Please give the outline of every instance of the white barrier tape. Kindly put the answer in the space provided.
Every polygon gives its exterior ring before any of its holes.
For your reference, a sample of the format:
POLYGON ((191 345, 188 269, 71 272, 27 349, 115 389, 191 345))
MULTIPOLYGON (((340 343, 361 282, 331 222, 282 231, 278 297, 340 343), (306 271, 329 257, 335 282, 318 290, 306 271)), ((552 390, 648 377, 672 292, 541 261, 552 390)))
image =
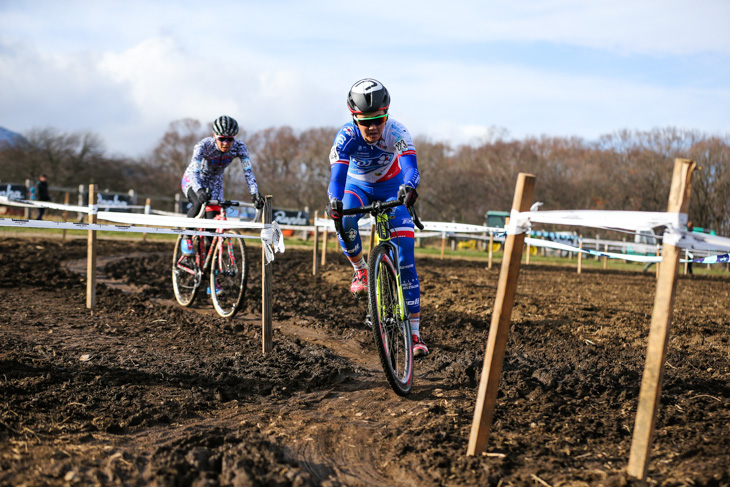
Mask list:
POLYGON ((696 232, 678 231, 674 230, 666 233, 664 237, 664 243, 670 245, 686 249, 695 250, 720 251, 730 251, 730 238, 696 232))
POLYGON ((645 256, 595 251, 591 249, 582 249, 568 245, 555 242, 527 237, 525 239, 525 243, 536 247, 543 247, 572 252, 576 252, 599 256, 605 256, 610 258, 640 262, 660 262, 663 258, 660 256, 645 256))
POLYGON ((101 209, 125 209, 143 209, 147 207, 138 205, 108 204, 100 205, 93 205, 90 209, 88 206, 68 205, 49 202, 30 200, 23 200, 9 199, 6 197, 0 196, 0 204, 10 206, 33 208, 41 208, 74 212, 88 213, 95 208, 98 210, 101 209))
POLYGON ((284 240, 279 226, 277 222, 272 222, 271 226, 270 226, 261 230, 261 238, 265 253, 266 262, 267 264, 274 260, 274 253, 284 253, 285 249, 284 240))
MULTIPOLYGON (((469 224, 464 224, 448 222, 423 221, 424 231, 435 232, 473 233, 500 233, 504 232, 504 228, 491 227, 469 224)), ((316 227, 325 227, 329 230, 334 230, 334 224, 332 219, 322 219, 318 218, 315 222, 316 227)), ((372 223, 372 218, 364 218, 359 221, 359 228, 369 228, 372 223)), ((427 235, 419 235, 424 238, 427 235)), ((437 236, 438 234, 433 235, 437 236)))
POLYGON ((508 223, 505 228, 507 235, 517 235, 529 232, 531 228, 529 216, 532 212, 519 212, 513 208, 510 212, 510 218, 508 223))
POLYGON ((138 224, 145 225, 167 227, 190 227, 216 229, 261 229, 265 226, 262 223, 244 222, 233 220, 192 219, 185 217, 173 217, 153 215, 120 213, 110 213, 104 212, 97 215, 98 219, 120 223, 138 224))
POLYGON ((653 228, 661 226, 665 226, 671 229, 680 229, 686 227, 687 221, 687 215, 683 213, 657 212, 624 211, 588 210, 563 210, 518 212, 513 209, 510 214, 510 221, 507 227, 507 234, 516 234, 525 233, 530 230, 532 224, 536 223, 581 226, 611 230, 636 232, 646 228, 653 228))
POLYGON ((96 205, 91 205, 89 208, 89 214, 92 215, 97 215, 98 211, 98 206, 96 205))
POLYGON ((225 233, 205 231, 198 231, 183 229, 173 229, 118 225, 100 224, 94 224, 75 222, 60 222, 44 220, 34 220, 18 219, 0 218, 0 226, 8 226, 32 228, 47 228, 58 229, 108 231, 117 232, 144 233, 171 234, 199 235, 204 236, 216 236, 255 239, 259 236, 243 235, 235 233, 225 233))
MULTIPOLYGON (((470 240, 489 241, 490 237, 485 236, 481 235, 477 235, 469 234, 461 235, 454 233, 449 233, 445 236, 456 239, 470 240)), ((493 234, 491 239, 495 242, 503 242, 505 239, 505 234, 504 230, 498 234, 493 234)), ((434 235, 441 236, 442 234, 438 233, 434 233, 434 235)), ((420 234, 416 234, 416 237, 422 236, 420 234)))
POLYGON ((161 210, 157 210, 151 209, 150 214, 156 215, 160 215, 176 217, 186 217, 186 214, 174 212, 165 211, 161 210))
MULTIPOLYGON (((317 218, 315 221, 315 226, 322 228, 326 228, 329 231, 334 231, 335 229, 334 225, 334 221, 330 219, 317 218)), ((371 221, 374 219, 367 217, 369 218, 362 218, 358 223, 358 228, 368 228, 375 222, 371 221)))
POLYGON ((422 223, 424 227, 424 231, 436 231, 441 232, 464 233, 500 233, 504 231, 504 228, 491 227, 469 224, 465 224, 450 222, 423 221, 422 223))
POLYGON ((415 238, 443 237, 443 232, 428 232, 417 230, 416 229, 415 238))
POLYGON ((33 208, 42 208, 73 212, 88 213, 89 209, 85 206, 68 205, 49 202, 45 202, 25 200, 21 200, 9 199, 4 196, 0 196, 0 205, 33 208))

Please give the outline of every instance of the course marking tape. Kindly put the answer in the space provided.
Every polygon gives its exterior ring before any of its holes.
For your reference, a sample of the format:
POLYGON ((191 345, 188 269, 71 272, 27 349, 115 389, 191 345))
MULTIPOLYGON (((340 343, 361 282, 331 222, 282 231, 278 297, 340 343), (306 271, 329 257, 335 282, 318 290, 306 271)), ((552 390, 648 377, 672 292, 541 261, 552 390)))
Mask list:
POLYGON ((725 254, 708 256, 703 258, 701 257, 687 260, 687 262, 707 264, 724 263, 730 262, 730 252, 725 254))
MULTIPOLYGON (((512 210, 509 223, 505 229, 474 225, 443 222, 424 222, 424 229, 430 232, 475 233, 500 233, 505 232, 509 235, 525 233, 529 231, 532 223, 536 223, 591 227, 619 231, 639 232, 645 228, 668 227, 663 236, 655 236, 664 239, 664 243, 685 249, 713 251, 730 251, 730 238, 686 231, 687 215, 683 213, 627 211, 587 210, 564 210, 536 211, 540 204, 536 204, 527 212, 519 212, 512 210)), ((52 203, 10 199, 0 195, 0 205, 47 208, 57 210, 96 214, 98 219, 131 225, 149 225, 153 227, 189 227, 191 222, 186 216, 166 216, 146 214, 115 212, 98 212, 99 206, 94 204, 90 207, 66 205, 52 203)), ((211 229, 265 229, 264 224, 255 222, 246 222, 233 220, 217 220, 197 219, 193 227, 211 229)), ((334 222, 328 219, 316 219, 315 226, 334 230, 334 222)), ((177 231, 167 231, 147 229, 131 231, 145 233, 180 233, 177 231)), ((369 228, 372 223, 372 217, 359 220, 359 227, 369 228)), ((104 229, 111 229, 119 226, 109 226, 104 229)), ((64 228, 58 226, 50 228, 64 228)))
POLYGON ((661 262, 662 258, 661 256, 645 256, 596 251, 592 249, 582 249, 561 243, 527 237, 525 239, 525 243, 536 247, 543 247, 566 251, 586 254, 596 256, 605 256, 609 258, 639 262, 661 262))
POLYGON ((686 227, 687 221, 687 214, 682 213, 664 212, 589 210, 563 210, 519 212, 513 209, 510 215, 510 219, 507 229, 507 234, 519 234, 527 232, 533 223, 554 224, 574 226, 583 226, 611 230, 636 232, 646 228, 653 228, 664 226, 674 230, 686 227))
POLYGON ((44 228, 59 229, 82 230, 105 231, 139 233, 176 234, 212 236, 217 236, 256 239, 261 237, 229 233, 224 233, 205 231, 196 231, 183 229, 144 227, 129 225, 94 224, 79 222, 60 222, 44 220, 12 219, 8 218, 0 218, 0 226, 10 226, 30 228, 44 228))

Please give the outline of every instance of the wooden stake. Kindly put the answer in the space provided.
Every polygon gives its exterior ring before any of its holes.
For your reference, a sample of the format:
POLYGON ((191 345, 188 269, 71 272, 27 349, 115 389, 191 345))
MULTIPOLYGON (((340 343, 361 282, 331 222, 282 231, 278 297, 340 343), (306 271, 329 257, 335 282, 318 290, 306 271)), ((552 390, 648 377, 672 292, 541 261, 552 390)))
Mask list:
POLYGON ((444 259, 446 242, 446 233, 444 230, 442 233, 442 242, 440 258, 442 260, 444 259))
MULTIPOLYGON (((322 245, 321 260, 321 266, 324 268, 326 264, 326 256, 328 240, 328 228, 324 226, 323 231, 322 245)), ((327 219, 327 216, 325 214, 324 219, 327 219)))
MULTIPOLYGON (((147 198, 145 203, 144 214, 148 215, 151 211, 151 199, 147 198)), ((143 242, 146 242, 147 234, 148 233, 144 233, 143 232, 142 237, 143 242)))
MULTIPOLYGON (((272 266, 273 262, 267 263, 265 253, 265 245, 262 245, 262 352, 266 354, 270 353, 272 349, 272 286, 272 266)), ((272 201, 272 196, 268 194, 265 198, 265 202, 263 210, 262 219, 265 225, 269 225, 273 222, 272 201)))
POLYGON ((312 272, 313 276, 317 276, 318 268, 318 251, 319 239, 318 228, 316 224, 318 217, 318 211, 315 211, 314 216, 314 237, 313 244, 314 242, 313 249, 313 261, 312 272))
MULTIPOLYGON (((607 264, 608 258, 609 257, 605 256, 603 258, 603 268, 604 270, 607 269, 607 264)), ((604 252, 607 253, 608 253, 608 244, 604 244, 604 252)))
MULTIPOLYGON (((95 287, 96 281, 96 230, 89 230, 87 242, 87 293, 86 308, 93 309, 96 305, 96 291, 95 287)), ((88 223, 93 224, 97 222, 96 208, 97 204, 96 199, 95 185, 90 183, 88 192, 89 198, 89 206, 88 223)))
POLYGON ((493 262, 493 247, 494 237, 492 232, 490 232, 489 236, 488 261, 488 269, 490 269, 491 270, 493 262))
MULTIPOLYGON (((577 273, 581 275, 582 269, 582 262, 583 252, 578 252, 578 260, 577 273)), ((582 251, 583 245, 582 235, 579 235, 579 249, 581 249, 582 251)))
MULTIPOLYGON (((70 194, 66 191, 64 194, 64 203, 67 207, 69 204, 70 198, 70 194)), ((62 240, 65 241, 67 233, 67 229, 64 228, 62 232, 62 240)), ((63 221, 67 221, 68 214, 67 210, 63 210, 63 221)))
MULTIPOLYGON (((677 271, 681 250, 677 247, 665 244, 657 286, 649 335, 644 373, 643 373, 627 473, 643 481, 646 477, 661 393, 675 293, 677 271)), ((684 214, 688 212, 692 173, 696 167, 696 162, 685 159, 675 159, 673 178, 667 212, 684 214)))
POLYGON ((526 249, 525 256, 526 254, 525 263, 527 265, 531 264, 530 263, 530 258, 531 248, 530 244, 526 244, 526 249))
MULTIPOLYGON (((525 237, 525 233, 517 235, 507 235, 505 239, 504 250, 495 302, 486 349, 485 358, 479 386, 473 422, 467 451, 467 455, 476 455, 485 451, 491 428, 510 324, 511 311, 513 307, 525 237)), ((529 211, 533 198, 535 176, 524 173, 519 173, 512 208, 520 212, 529 211)))

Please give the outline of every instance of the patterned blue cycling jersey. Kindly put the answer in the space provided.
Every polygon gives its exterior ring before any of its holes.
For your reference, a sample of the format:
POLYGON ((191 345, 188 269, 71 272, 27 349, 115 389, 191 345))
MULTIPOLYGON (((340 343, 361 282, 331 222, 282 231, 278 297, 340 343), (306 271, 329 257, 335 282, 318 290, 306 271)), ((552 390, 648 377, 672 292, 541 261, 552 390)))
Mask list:
POLYGON ((239 140, 235 140, 230 150, 225 152, 218 150, 214 137, 207 137, 199 142, 194 148, 192 158, 182 178, 181 184, 183 193, 187 196, 188 189, 192 188, 196 193, 202 188, 209 188, 211 192, 211 199, 218 200, 223 200, 223 175, 226 168, 237 159, 241 164, 250 194, 258 193, 257 183, 253 171, 248 151, 244 143, 239 140))
POLYGON ((416 152, 410 135, 405 126, 390 117, 386 122, 381 139, 372 145, 365 141, 356 125, 351 122, 344 125, 338 133, 330 153, 331 179, 328 191, 329 198, 335 197, 342 200, 346 180, 361 186, 387 186, 397 188, 403 183, 417 188, 420 178, 416 162, 416 152))

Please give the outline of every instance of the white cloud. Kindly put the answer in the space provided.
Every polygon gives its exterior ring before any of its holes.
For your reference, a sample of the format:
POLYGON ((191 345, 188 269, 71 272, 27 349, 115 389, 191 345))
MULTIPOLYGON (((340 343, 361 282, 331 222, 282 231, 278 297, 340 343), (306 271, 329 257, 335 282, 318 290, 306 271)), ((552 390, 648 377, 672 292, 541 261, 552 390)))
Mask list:
POLYGON ((406 124, 414 134, 459 143, 490 135, 494 127, 504 127, 515 137, 544 134, 594 136, 620 129, 675 125, 707 130, 730 130, 729 116, 719 108, 729 106, 730 96, 720 81, 707 84, 707 79, 725 80, 730 43, 730 30, 723 24, 730 15, 730 2, 704 0, 691 5, 675 0, 601 3, 573 0, 489 1, 425 2, 388 2, 374 0, 366 6, 318 1, 224 2, 206 7, 195 1, 163 2, 88 2, 79 0, 70 3, 9 1, 0 6, 0 72, 12 74, 0 77, 0 126, 20 132, 39 126, 54 126, 64 130, 91 130, 100 134, 111 150, 131 155, 143 155, 157 143, 171 121, 188 117, 207 123, 224 112, 235 117, 249 132, 271 126, 291 125, 296 129, 339 125, 349 119, 344 100, 348 87, 359 78, 373 76, 384 82, 393 95, 392 115, 406 124), (650 73, 640 77, 618 70, 589 75, 574 66, 569 75, 557 66, 538 68, 527 59, 496 63, 480 59, 477 50, 490 41, 524 47, 534 43, 549 43, 623 54, 647 53, 671 63, 674 54, 703 53, 707 70, 675 86, 650 73), (436 52, 440 49, 453 54, 468 48, 472 53, 461 61, 436 52), (364 36, 361 25, 375 22, 364 36))

